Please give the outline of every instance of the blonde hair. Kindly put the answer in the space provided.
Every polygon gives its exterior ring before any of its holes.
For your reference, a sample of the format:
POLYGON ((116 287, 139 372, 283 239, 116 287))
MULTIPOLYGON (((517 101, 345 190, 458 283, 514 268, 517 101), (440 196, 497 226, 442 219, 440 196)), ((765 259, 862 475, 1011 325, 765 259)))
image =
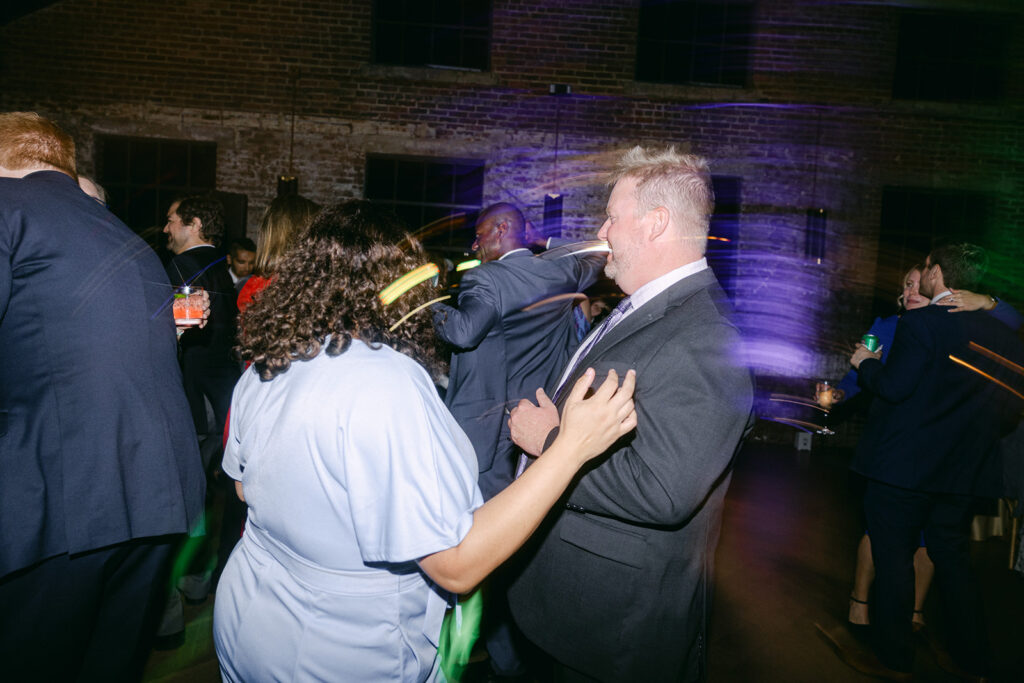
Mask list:
POLYGON ((75 153, 75 144, 72 138, 55 124, 34 112, 11 112, 0 114, 0 165, 10 170, 18 170, 49 166, 69 175, 77 180, 75 153))
POLYGON ((257 240, 257 254, 254 266, 254 274, 263 277, 270 277, 276 272, 281 257, 299 234, 307 227, 320 209, 319 205, 299 195, 286 195, 275 198, 267 208, 262 217, 257 240))
POLYGON ((700 237, 700 251, 704 252, 710 225, 710 218, 714 210, 714 194, 708 162, 703 158, 695 155, 678 153, 673 145, 661 151, 635 146, 621 157, 609 180, 609 184, 613 185, 623 178, 635 178, 637 182, 635 193, 638 216, 659 207, 665 207, 669 212, 677 228, 686 236, 700 237))

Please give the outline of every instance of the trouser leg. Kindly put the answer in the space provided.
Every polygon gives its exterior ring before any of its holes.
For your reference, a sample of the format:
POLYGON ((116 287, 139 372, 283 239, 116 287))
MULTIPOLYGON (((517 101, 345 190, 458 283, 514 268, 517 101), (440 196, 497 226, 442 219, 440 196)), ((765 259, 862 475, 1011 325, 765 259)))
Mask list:
POLYGON ((928 498, 922 494, 869 480, 865 490, 864 509, 875 565, 875 580, 873 588, 874 607, 872 621, 874 646, 880 660, 888 667, 902 671, 912 671, 914 650, 912 624, 914 597, 914 576, 913 557, 919 545, 920 531, 927 516, 928 498))
POLYGON ((73 556, 65 554, 46 560, 26 570, 0 580, 0 658, 10 681, 129 681, 139 679, 155 627, 154 611, 160 608, 174 536, 137 540, 73 556))
POLYGON ((977 579, 972 569, 969 548, 972 500, 969 496, 935 495, 933 508, 925 532, 928 553, 935 566, 935 582, 938 586, 945 617, 944 621, 948 626, 950 652, 959 666, 970 673, 985 675, 988 669, 988 636, 977 579))

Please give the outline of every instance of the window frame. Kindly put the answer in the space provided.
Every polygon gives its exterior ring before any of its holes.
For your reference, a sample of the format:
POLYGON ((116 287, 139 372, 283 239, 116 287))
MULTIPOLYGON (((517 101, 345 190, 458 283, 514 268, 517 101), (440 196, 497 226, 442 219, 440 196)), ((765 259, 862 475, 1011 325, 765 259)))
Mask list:
POLYGON ((638 12, 634 77, 637 82, 673 85, 686 85, 741 88, 748 87, 751 79, 755 4, 754 0, 641 0, 638 12), (689 25, 678 26, 678 35, 686 37, 667 38, 655 35, 659 29, 665 30, 667 19, 658 19, 656 15, 660 6, 665 13, 689 13, 693 19, 689 25), (711 35, 696 35, 699 24, 699 13, 715 6, 722 8, 722 31, 711 35), (673 54, 688 56, 685 77, 668 73, 667 61, 673 54), (717 78, 704 78, 698 71, 709 57, 716 61, 717 78), (732 27, 740 26, 743 30, 737 32, 725 30, 730 26, 730 12, 734 15, 739 12, 743 13, 740 19, 732 18, 732 27), (653 54, 645 51, 645 46, 658 53, 660 65, 656 68, 647 61, 654 59, 653 54), (730 65, 727 58, 730 53, 737 54, 736 66, 730 65), (738 72, 736 77, 726 76, 730 68, 738 72))
MULTIPOLYGON (((475 235, 473 231, 477 214, 483 208, 484 186, 486 179, 486 160, 457 157, 441 157, 372 153, 366 155, 364 163, 364 184, 363 195, 365 199, 393 210, 407 223, 407 228, 415 235, 420 236, 426 250, 461 260, 463 255, 469 253, 475 235), (467 177, 479 173, 479 183, 473 194, 476 201, 460 201, 458 182, 454 179, 457 174, 450 174, 453 179, 447 201, 438 201, 439 197, 430 198, 431 187, 428 168, 450 166, 454 172, 459 166, 468 167, 467 177), (403 184, 409 182, 399 177, 401 165, 422 165, 422 182, 419 186, 419 197, 400 196, 403 184), (371 178, 371 165, 377 162, 394 162, 390 196, 385 197, 373 186, 380 181, 371 178), (444 231, 445 240, 421 236, 426 225, 444 225, 445 216, 439 215, 426 220, 432 213, 443 213, 437 210, 446 210, 448 219, 462 224, 456 229, 449 228, 444 231), (409 216, 413 208, 419 208, 419 221, 410 221, 409 216)), ((466 179, 466 183, 473 183, 473 179, 466 179)))
POLYGON ((490 71, 493 22, 493 2, 489 0, 459 0, 460 14, 458 23, 439 21, 438 16, 439 4, 414 0, 373 0, 371 26, 371 64, 401 67, 417 67, 482 72, 490 71), (438 35, 446 31, 453 32, 458 39, 458 57, 449 63, 439 57, 438 35), (407 15, 402 6, 414 2, 417 9, 429 8, 430 18, 416 20, 385 18, 381 15, 407 15), (409 58, 408 53, 416 43, 410 41, 408 33, 411 29, 417 37, 426 36, 425 53, 421 58, 409 58), (468 24, 466 11, 468 4, 481 4, 480 11, 486 13, 485 21, 468 24), (389 48, 382 34, 388 26, 401 33, 389 48), (467 43, 473 40, 481 41, 482 45, 479 55, 467 57, 467 43), (383 54, 385 50, 394 49, 396 44, 400 57, 383 54))

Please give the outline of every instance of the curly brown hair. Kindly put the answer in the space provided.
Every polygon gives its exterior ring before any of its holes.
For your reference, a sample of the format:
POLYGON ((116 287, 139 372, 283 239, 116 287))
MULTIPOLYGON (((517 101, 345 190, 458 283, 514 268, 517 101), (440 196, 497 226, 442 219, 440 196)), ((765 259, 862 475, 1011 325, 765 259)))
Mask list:
POLYGON ((385 307, 378 294, 401 276, 427 261, 421 245, 410 237, 395 215, 360 199, 340 203, 324 208, 278 263, 276 276, 240 317, 239 352, 242 359, 252 361, 261 380, 268 381, 287 370, 292 362, 313 359, 326 346, 326 354, 334 357, 345 352, 355 338, 375 347, 383 343, 423 364, 437 381, 445 370, 427 309, 400 324, 393 332, 389 329, 409 312, 432 299, 436 291, 427 283, 418 285, 385 307))

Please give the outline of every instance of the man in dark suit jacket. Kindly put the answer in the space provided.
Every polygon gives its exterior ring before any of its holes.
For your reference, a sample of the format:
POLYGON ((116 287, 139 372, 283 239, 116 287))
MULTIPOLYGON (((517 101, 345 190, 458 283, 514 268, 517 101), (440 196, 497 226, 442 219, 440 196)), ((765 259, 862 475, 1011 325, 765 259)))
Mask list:
MULTIPOLYGON (((599 381, 610 370, 636 369, 636 432, 614 446, 570 488, 563 508, 556 507, 524 552, 524 566, 508 595, 514 618, 527 637, 552 656, 567 680, 634 681, 696 681, 705 676, 713 560, 733 458, 749 425, 752 403, 752 378, 740 359, 739 333, 728 317, 730 306, 703 256, 714 199, 705 160, 673 151, 651 152, 638 147, 623 156, 607 208, 608 217, 597 236, 609 242, 606 272, 629 297, 592 332, 562 375, 561 387, 571 386, 586 368, 595 367, 599 381)), ((558 420, 557 406, 538 391, 539 406, 523 401, 511 414, 512 439, 535 456, 553 436, 558 420)))
POLYGON ((203 472, 177 365, 169 283, 157 257, 145 243, 102 206, 80 190, 75 178, 74 142, 56 126, 32 113, 0 113, 0 334, 0 662, 10 680, 132 680, 140 676, 166 588, 173 544, 199 520, 204 498, 203 472))
MULTIPOLYGON (((975 344, 1020 365, 1024 363, 1024 350, 1010 329, 984 312, 950 314, 946 308, 933 305, 907 312, 901 318, 885 365, 861 345, 850 360, 859 373, 858 383, 876 397, 851 468, 868 478, 864 506, 876 570, 873 592, 875 648, 882 665, 899 672, 910 673, 913 664, 912 619, 914 584, 913 557, 923 531, 929 555, 936 567, 935 577, 949 613, 951 652, 961 670, 978 677, 987 674, 987 639, 968 550, 972 502, 975 496, 1001 496, 1000 464, 997 455, 997 441, 1011 429, 1022 405, 1012 392, 962 364, 966 363, 1012 386, 1021 382, 975 344)), ((976 289, 984 272, 985 252, 971 244, 957 244, 935 249, 926 262, 919 290, 934 303, 951 294, 949 288, 976 289)))
POLYGON ((168 276, 175 287, 186 285, 204 288, 210 294, 210 311, 207 325, 200 329, 187 330, 180 338, 181 362, 185 388, 198 435, 211 434, 211 442, 220 444, 234 386, 240 374, 238 362, 233 355, 237 326, 237 297, 224 255, 217 248, 224 230, 223 211, 220 201, 211 195, 195 195, 174 202, 169 209, 164 231, 168 236, 168 247, 175 255, 166 266, 168 276), (214 416, 214 424, 208 425, 204 397, 210 402, 214 416))
MULTIPOLYGON (((194 195, 174 202, 169 209, 164 231, 168 236, 168 247, 175 255, 166 266, 167 274, 175 288, 185 285, 201 287, 209 293, 210 301, 209 319, 205 327, 186 331, 180 338, 180 357, 185 393, 191 409, 196 433, 199 437, 204 466, 209 468, 213 460, 219 468, 219 455, 233 389, 240 375, 239 364, 234 355, 238 319, 237 296, 224 255, 217 249, 224 231, 223 208, 220 201, 211 195, 194 195), (214 420, 212 425, 207 423, 206 399, 211 404, 214 420)), ((212 574, 190 575, 187 579, 186 597, 195 601, 202 600, 216 581, 239 537, 247 508, 233 493, 233 484, 223 477, 222 484, 227 487, 217 551, 217 561, 212 574)))
MULTIPOLYGON (((483 264, 465 273, 460 285, 457 308, 441 304, 435 306, 434 325, 439 336, 454 347, 445 402, 473 444, 480 465, 478 482, 486 501, 512 482, 518 453, 510 438, 506 419, 508 410, 524 397, 532 396, 539 386, 551 391, 560 371, 578 344, 572 310, 577 301, 571 296, 595 282, 603 261, 600 257, 571 255, 552 258, 536 257, 525 246, 525 221, 520 211, 509 203, 498 203, 480 212, 473 247, 483 264)), ((510 676, 523 672, 514 644, 504 606, 504 574, 499 574, 490 581, 484 636, 495 674, 510 676)))
POLYGON ((551 391, 559 373, 578 344, 571 310, 577 301, 571 296, 592 284, 599 274, 603 258, 592 255, 555 258, 535 257, 525 245, 525 222, 520 211, 509 203, 498 203, 482 211, 477 222, 474 246, 482 264, 464 274, 459 290, 457 307, 436 304, 433 321, 439 337, 454 347, 445 402, 474 445, 479 463, 479 482, 485 501, 497 494, 513 480, 515 447, 508 434, 507 412, 523 398, 532 396, 539 386, 551 391))

